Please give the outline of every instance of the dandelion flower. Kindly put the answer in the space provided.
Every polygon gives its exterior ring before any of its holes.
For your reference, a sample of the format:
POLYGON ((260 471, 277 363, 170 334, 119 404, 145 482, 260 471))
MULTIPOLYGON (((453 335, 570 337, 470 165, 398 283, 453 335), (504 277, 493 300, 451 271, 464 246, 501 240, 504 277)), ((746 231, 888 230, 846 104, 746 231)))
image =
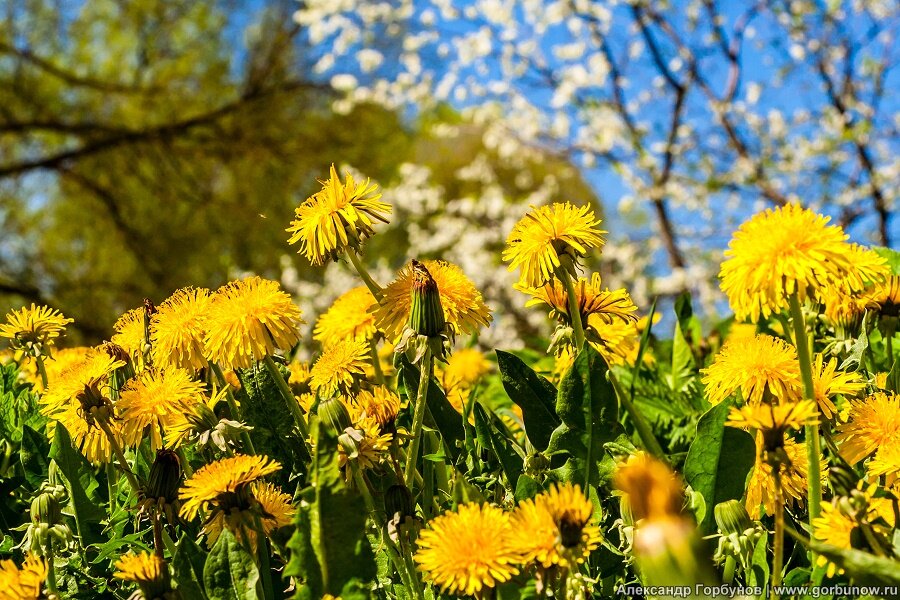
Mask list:
POLYGON ((120 422, 113 418, 113 408, 109 399, 105 397, 109 389, 109 377, 117 369, 126 365, 123 361, 114 358, 103 352, 92 349, 84 359, 74 364, 60 374, 41 397, 39 402, 43 405, 41 413, 51 419, 47 429, 50 436, 54 434, 55 422, 61 423, 69 433, 75 445, 91 463, 108 462, 113 453, 108 437, 96 424, 96 418, 104 420, 120 445, 122 441, 120 422))
MULTIPOLYGON (((369 470, 381 462, 388 454, 393 437, 393 433, 383 433, 375 417, 362 414, 356 418, 351 428, 347 428, 340 437, 341 443, 339 447, 339 467, 344 468, 351 459, 360 470, 369 470)), ((348 480, 351 475, 348 471, 348 480)))
POLYGON ((138 363, 143 353, 145 332, 144 325, 145 308, 142 307, 129 310, 120 317, 114 325, 114 334, 111 339, 112 343, 120 347, 133 359, 138 363))
POLYGON ((341 182, 336 170, 332 164, 329 179, 320 182, 324 188, 305 201, 295 210, 295 218, 287 230, 291 235, 288 242, 292 244, 300 243, 300 251, 314 265, 322 265, 329 259, 335 260, 345 248, 359 249, 361 242, 375 233, 372 227, 375 221, 388 222, 387 216, 391 211, 390 205, 379 201, 381 194, 374 194, 378 186, 368 181, 358 186, 351 174, 347 174, 345 183, 341 182))
POLYGON ((877 392, 862 400, 851 400, 847 423, 839 424, 836 439, 840 444, 841 455, 852 465, 876 451, 879 447, 900 443, 900 398, 892 393, 877 392))
POLYGON ((730 243, 720 270, 721 287, 728 297, 732 309, 738 319, 756 322, 763 317, 786 310, 790 296, 795 293, 801 301, 808 298, 818 301, 824 288, 833 284, 847 291, 861 290, 867 281, 879 280, 887 274, 885 261, 875 254, 847 242, 847 236, 839 226, 827 225, 830 219, 793 203, 776 209, 769 209, 756 215, 739 227, 730 243))
POLYGON ((128 581, 140 583, 148 583, 157 582, 168 576, 168 569, 164 560, 153 553, 147 552, 142 552, 135 554, 131 553, 120 556, 115 565, 116 570, 114 577, 128 581))
POLYGON ((162 435, 168 428, 181 422, 184 414, 191 411, 194 405, 203 401, 204 395, 204 387, 202 383, 192 380, 189 373, 181 368, 146 370, 128 382, 121 392, 120 398, 116 404, 120 416, 122 427, 127 445, 136 447, 140 444, 146 430, 149 435, 151 452, 162 448, 162 435))
MULTIPOLYGON (((590 325, 592 315, 607 324, 617 320, 626 323, 637 322, 636 307, 625 289, 613 290, 603 289, 599 273, 593 273, 590 279, 579 278, 574 284, 579 312, 583 323, 590 325)), ((559 280, 555 280, 536 289, 516 284, 516 289, 532 296, 525 306, 546 305, 550 310, 550 316, 570 326, 572 322, 568 305, 568 296, 565 288, 559 280)))
MULTIPOLYGON (((762 432, 756 434, 756 461, 747 484, 746 510, 755 519, 761 518, 763 514, 770 516, 774 514, 776 503, 775 487, 772 466, 762 459, 764 444, 762 432)), ((785 498, 793 504, 805 502, 807 492, 808 470, 808 459, 805 443, 799 443, 787 436, 782 443, 787 460, 779 464, 782 489, 785 498)), ((825 460, 823 456, 820 460, 820 474, 825 475, 825 460)))
POLYGON ((208 536, 208 545, 213 546, 224 528, 234 532, 239 541, 248 543, 252 549, 256 551, 257 535, 255 529, 255 517, 260 516, 263 533, 267 536, 277 529, 291 524, 296 511, 291 502, 291 496, 283 492, 276 486, 266 481, 257 481, 251 484, 251 494, 256 503, 256 510, 217 510, 202 531, 208 536))
POLYGON ((455 351, 447 360, 447 364, 443 366, 440 375, 444 390, 458 387, 465 388, 471 388, 485 375, 491 370, 491 363, 482 352, 474 348, 466 348, 455 351))
POLYGON ((54 345, 56 339, 64 333, 66 325, 74 321, 70 318, 66 318, 60 311, 44 306, 38 306, 33 303, 29 309, 24 307, 19 310, 13 310, 6 315, 6 324, 0 324, 0 337, 9 338, 14 349, 19 350, 26 350, 30 354, 35 353, 42 354, 44 349, 54 345))
POLYGON ((351 339, 344 339, 322 353, 313 366, 311 370, 310 388, 324 396, 328 396, 340 390, 347 393, 355 387, 356 381, 364 376, 366 363, 369 358, 369 345, 363 341, 351 339))
POLYGON ((788 402, 776 405, 766 404, 746 404, 740 407, 733 407, 730 411, 726 424, 731 427, 757 429, 767 432, 783 432, 789 429, 799 429, 808 424, 814 424, 818 416, 818 408, 815 402, 805 400, 796 402, 788 402))
MULTIPOLYGON (((490 325, 491 317, 489 308, 485 305, 482 295, 457 265, 441 260, 426 260, 421 263, 437 284, 446 323, 450 325, 454 333, 473 334, 481 327, 490 325)), ((395 342, 399 340, 409 321, 412 304, 411 288, 413 277, 413 267, 411 263, 398 272, 398 277, 383 290, 384 295, 380 304, 375 310, 376 326, 385 333, 389 340, 395 342)))
POLYGON ((275 354, 276 350, 287 351, 300 341, 299 326, 302 322, 300 310, 292 301, 289 295, 280 289, 278 282, 254 276, 240 281, 234 281, 220 288, 211 298, 207 312, 206 357, 224 368, 250 368, 253 362, 275 354))
POLYGON ((860 292, 849 293, 840 286, 832 285, 823 289, 821 296, 821 301, 824 305, 824 316, 839 331, 853 336, 858 329, 866 310, 875 306, 874 302, 866 293, 860 292))
POLYGON ((427 528, 421 532, 417 541, 418 550, 415 559, 427 580, 440 587, 442 592, 459 595, 473 595, 485 588, 491 588, 508 580, 518 572, 516 564, 520 562, 520 557, 511 547, 509 539, 510 531, 510 516, 496 506, 473 504, 460 505, 456 512, 447 512, 430 520, 427 528))
POLYGON ((635 522, 645 519, 649 521, 662 520, 681 517, 684 500, 683 486, 679 478, 666 464, 644 452, 637 452, 617 468, 614 477, 614 486, 625 494, 635 522))
POLYGON ((877 311, 879 316, 892 317, 896 318, 900 316, 900 276, 896 275, 890 275, 883 282, 875 284, 865 295, 865 297, 877 311))
POLYGON ((520 503, 511 517, 510 541, 514 550, 521 554, 523 563, 535 562, 546 568, 557 566, 571 568, 584 561, 599 544, 601 538, 599 528, 593 521, 594 506, 577 485, 567 483, 553 485, 550 489, 534 498, 520 503))
MULTIPOLYGON (((45 369, 48 383, 48 387, 58 380, 59 376, 71 367, 81 362, 92 352, 91 348, 83 346, 78 347, 62 348, 55 351, 51 357, 45 357, 45 369)), ((27 380, 33 384, 36 390, 43 392, 46 391, 41 378, 34 361, 28 361, 27 366, 23 365, 23 373, 25 373, 27 380)))
POLYGON ((877 478, 885 475, 885 484, 890 487, 897 479, 900 474, 900 444, 895 443, 879 447, 876 452, 875 456, 870 459, 866 464, 867 472, 871 478, 877 478))
POLYGON ((836 408, 831 398, 838 395, 854 396, 864 389, 866 384, 862 381, 857 373, 847 373, 837 371, 837 358, 832 358, 826 363, 822 354, 817 354, 813 366, 813 380, 816 400, 822 412, 826 419, 831 419, 836 412, 836 408))
MULTIPOLYGON (((822 503, 820 515, 812 520, 813 532, 813 537, 822 543, 842 549, 852 549, 852 534, 857 525, 856 521, 842 512, 839 508, 830 503, 822 503)), ((839 571, 837 565, 829 561, 824 557, 819 557, 819 563, 828 565, 827 576, 832 577, 839 571)))
POLYGON ((373 391, 361 390, 351 403, 351 416, 355 415, 373 417, 382 430, 390 427, 394 422, 399 411, 401 403, 399 396, 384 385, 374 386, 373 391))
POLYGON ((514 227, 507 239, 507 247, 503 253, 503 260, 509 262, 509 270, 520 269, 520 284, 529 287, 540 287, 552 281, 560 267, 572 273, 577 260, 584 256, 589 249, 601 247, 604 242, 602 234, 607 233, 597 228, 601 221, 588 206, 577 207, 567 202, 532 208, 514 227), (568 264, 562 265, 564 256, 568 264))
POLYGON ((41 590, 47 575, 47 566, 42 559, 32 554, 27 554, 21 569, 11 560, 0 560, 0 600, 36 600, 41 597, 41 590))
POLYGON ((726 342, 709 368, 702 370, 703 376, 702 381, 706 387, 707 396, 711 404, 717 405, 740 389, 745 402, 755 404, 762 402, 767 393, 781 401, 790 401, 800 397, 801 389, 799 364, 795 348, 784 341, 767 335, 756 335, 755 337, 726 342))
POLYGON ((200 510, 207 510, 211 504, 220 510, 240 509, 249 507, 252 500, 250 496, 251 489, 250 484, 280 469, 282 465, 265 456, 236 455, 206 465, 197 470, 191 478, 186 481, 179 494, 182 504, 179 515, 188 520, 193 519, 200 510))
POLYGON ((337 298, 330 308, 318 318, 313 334, 314 338, 327 348, 344 339, 360 339, 366 341, 370 340, 376 335, 375 317, 372 311, 377 302, 369 289, 363 285, 352 289, 337 298))
POLYGON ((195 372, 207 366, 208 362, 204 354, 204 340, 206 333, 205 321, 206 313, 210 300, 210 292, 205 288, 189 288, 178 289, 169 298, 159 305, 151 320, 151 332, 153 364, 157 367, 176 367, 195 372))

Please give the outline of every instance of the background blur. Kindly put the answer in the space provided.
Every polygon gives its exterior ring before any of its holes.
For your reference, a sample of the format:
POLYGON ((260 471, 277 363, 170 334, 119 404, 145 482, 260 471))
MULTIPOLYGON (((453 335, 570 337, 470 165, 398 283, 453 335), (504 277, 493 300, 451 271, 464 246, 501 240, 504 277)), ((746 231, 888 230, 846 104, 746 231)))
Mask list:
POLYGON ((900 106, 900 7, 892 1, 642 2, 499 0, 293 1, 67 0, 3 0, 0 27, 0 311, 32 301, 54 305, 76 320, 69 337, 91 342, 108 337, 117 316, 148 297, 158 302, 183 285, 214 287, 250 271, 279 280, 296 295, 310 325, 335 296, 357 283, 343 264, 314 270, 285 243, 293 208, 315 190, 331 164, 377 181, 396 212, 366 248, 366 259, 382 284, 410 257, 442 257, 460 264, 484 292, 496 315, 484 343, 510 347, 546 326, 544 315, 525 310, 498 255, 507 234, 529 205, 564 200, 594 204, 610 234, 602 255, 591 258, 610 286, 626 286, 644 309, 656 294, 666 299, 688 288, 711 318, 722 305, 714 277, 732 229, 749 214, 764 207, 799 201, 832 215, 858 241, 892 246, 900 233, 894 214, 898 195, 900 106))

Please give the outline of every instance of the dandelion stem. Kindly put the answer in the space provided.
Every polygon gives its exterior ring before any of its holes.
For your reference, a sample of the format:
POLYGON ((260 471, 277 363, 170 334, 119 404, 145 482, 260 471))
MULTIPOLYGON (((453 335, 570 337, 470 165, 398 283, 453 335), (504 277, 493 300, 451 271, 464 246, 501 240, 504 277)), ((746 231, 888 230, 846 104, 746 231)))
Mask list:
POLYGON ((427 393, 431 378, 433 365, 433 357, 429 347, 425 352, 421 365, 420 379, 417 391, 412 430, 412 437, 408 453, 405 474, 406 487, 412 489, 415 476, 418 454, 422 433, 427 393))
POLYGON ((565 287, 568 298, 568 309, 573 330, 576 353, 580 352, 584 345, 585 338, 582 320, 575 288, 570 275, 565 269, 558 269, 557 274, 565 287))
MULTIPOLYGON (((821 495, 821 468, 819 460, 820 448, 818 421, 814 424, 807 425, 805 429, 808 465, 808 503, 810 527, 812 531, 812 521, 820 515, 821 495)), ((790 308, 794 331, 794 337, 798 354, 800 368, 804 390, 804 399, 816 402, 812 372, 811 356, 806 333, 804 319, 798 296, 795 292, 790 297, 790 308)))
POLYGON ((113 515, 116 511, 116 503, 118 476, 117 472, 113 464, 111 462, 106 464, 106 473, 107 477, 109 501, 110 515, 113 515))
POLYGON ((271 356, 267 355, 264 360, 265 365, 280 391, 284 399, 293 415, 296 425, 302 436, 305 444, 309 436, 308 426, 301 408, 294 395, 271 356))
POLYGON ((646 449, 654 456, 660 459, 665 459, 665 454, 654 434, 652 428, 636 405, 630 399, 625 392, 617 378, 610 368, 607 372, 608 379, 612 384, 622 406, 630 416, 633 422, 638 434, 646 449))
POLYGON ((780 463, 773 466, 772 470, 775 486, 774 511, 774 531, 773 562, 771 578, 772 588, 772 600, 778 600, 778 595, 776 591, 776 586, 780 586, 783 567, 784 541, 784 505, 783 491, 780 472, 780 463))
MULTIPOLYGON (((221 369, 217 364, 210 362, 213 371, 220 382, 224 387, 226 391, 226 398, 232 418, 237 419, 242 421, 240 412, 230 386, 221 369)), ((251 454, 255 454, 255 450, 251 439, 248 432, 242 428, 241 433, 241 440, 247 451, 251 454)))
POLYGON ((153 510, 153 529, 154 547, 155 553, 160 559, 164 559, 165 555, 164 550, 164 544, 162 536, 162 524, 158 510, 153 510))
POLYGON ((269 600, 275 598, 274 594, 269 561, 269 556, 268 541, 259 515, 254 515, 254 527, 256 531, 257 543, 257 551, 262 589, 262 600, 269 600))
POLYGON ((44 544, 44 552, 47 563, 47 588, 51 595, 54 595, 58 593, 53 546, 52 539, 47 539, 44 544))
POLYGON ((377 349, 377 344, 374 338, 370 342, 370 351, 372 363, 376 381, 381 385, 387 385, 387 384, 380 362, 377 349))
POLYGON ((376 299, 380 301, 383 295, 383 289, 374 280, 370 275, 353 249, 347 249, 347 255, 360 277, 376 299))
POLYGON ((109 440, 111 446, 120 464, 120 468, 126 476, 132 488, 136 494, 140 494, 140 486, 134 474, 129 467, 122 449, 105 420, 97 420, 97 424, 104 432, 109 440))
POLYGON ((35 357, 36 365, 37 369, 42 381, 43 390, 46 391, 48 386, 48 378, 42 354, 35 357))

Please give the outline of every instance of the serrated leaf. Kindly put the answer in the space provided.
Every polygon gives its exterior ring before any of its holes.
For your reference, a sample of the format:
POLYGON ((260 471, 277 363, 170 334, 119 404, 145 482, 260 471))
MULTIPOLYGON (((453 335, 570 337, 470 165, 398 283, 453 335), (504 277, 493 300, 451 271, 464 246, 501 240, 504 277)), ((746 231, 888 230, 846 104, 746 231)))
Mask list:
POLYGON ((257 593, 257 583, 259 579, 259 571, 250 553, 240 544, 229 530, 223 529, 206 559, 203 574, 204 587, 209 600, 255 600, 259 597, 257 593))
POLYGON ((68 483, 69 500, 78 528, 84 538, 82 542, 87 545, 102 540, 93 531, 92 524, 99 524, 106 516, 106 511, 101 507, 102 501, 97 494, 99 485, 94 476, 93 470, 85 458, 74 448, 69 433, 61 423, 57 422, 49 453, 50 458, 55 461, 68 483))
POLYGON ((704 535, 714 533, 713 509, 717 504, 732 499, 740 499, 744 493, 746 478, 755 462, 755 445, 752 436, 744 431, 724 426, 733 401, 727 400, 709 409, 700 419, 697 425, 697 434, 688 451, 683 470, 685 481, 697 492, 703 496, 707 509, 701 524, 701 530, 704 535))
POLYGON ((27 425, 22 426, 22 438, 20 450, 20 461, 24 471, 24 475, 29 484, 37 488, 47 478, 50 460, 50 445, 45 434, 39 433, 27 425))
POLYGON ((534 447, 541 452, 547 448, 554 429, 560 425, 561 421, 554 410, 557 391, 549 381, 536 373, 515 355, 496 349, 497 360, 503 386, 511 400, 521 408, 526 434, 534 447))
POLYGON ((202 585, 206 553, 184 532, 176 545, 175 555, 172 559, 172 566, 174 573, 174 580, 182 598, 196 598, 201 599, 206 598, 202 585))
POLYGON ((515 491, 518 479, 522 472, 523 462, 520 456, 510 447, 508 439, 497 432, 492 426, 486 411, 480 404, 476 402, 474 408, 475 427, 479 441, 493 452, 498 459, 502 470, 507 480, 510 492, 515 491))

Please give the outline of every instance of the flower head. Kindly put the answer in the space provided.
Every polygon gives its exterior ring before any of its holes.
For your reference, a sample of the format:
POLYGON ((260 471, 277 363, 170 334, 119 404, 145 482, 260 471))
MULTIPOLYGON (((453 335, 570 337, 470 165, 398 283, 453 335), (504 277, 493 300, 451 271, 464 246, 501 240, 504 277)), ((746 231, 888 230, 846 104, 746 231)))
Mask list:
POLYGON ((351 414, 354 420, 366 417, 373 417, 382 430, 390 428, 396 418, 401 405, 399 396, 384 385, 374 386, 373 391, 361 390, 350 404, 351 414))
POLYGON ((310 388, 324 396, 331 395, 338 391, 348 393, 355 388, 358 380, 364 377, 366 363, 369 358, 369 345, 364 341, 349 339, 344 339, 323 352, 313 365, 311 371, 310 388))
POLYGON ((509 541, 510 529, 510 517, 497 506, 473 504, 460 505, 456 512, 447 512, 429 521, 428 528, 421 532, 417 541, 418 550, 414 557, 426 579, 439 586, 442 592, 459 595, 472 595, 479 592, 484 588, 491 588, 508 580, 519 571, 516 565, 521 558, 512 548, 509 541))
POLYGON ((512 514, 510 539, 513 549, 522 554, 522 561, 526 563, 533 561, 546 568, 558 565, 566 569, 584 561, 599 544, 601 538, 598 526, 593 522, 594 506, 577 485, 566 483, 553 485, 549 490, 532 499, 523 501, 512 514))
MULTIPOLYGON (((639 344, 640 335, 636 324, 618 320, 614 320, 607 323, 595 315, 590 315, 585 330, 590 344, 604 359, 609 365, 625 364, 636 360, 639 344)), ((560 351, 566 351, 565 347, 560 351)))
MULTIPOLYGON (((746 509, 754 519, 761 518, 763 514, 770 515, 774 514, 776 498, 772 464, 762 459, 764 447, 762 433, 758 432, 756 436, 756 461, 747 486, 746 509)), ((787 436, 784 441, 783 447, 787 460, 778 464, 782 488, 786 500, 791 503, 803 503, 806 498, 808 475, 808 461, 805 443, 799 443, 787 436)), ((820 473, 825 474, 825 460, 823 456, 820 460, 820 473)))
POLYGON ((329 309, 318 318, 314 330, 313 337, 327 348, 345 339, 360 339, 366 341, 371 340, 377 332, 375 325, 375 319, 372 309, 376 306, 377 302, 369 289, 363 285, 352 289, 338 297, 329 309))
POLYGON ((267 536, 277 529, 287 526, 293 521, 295 510, 291 502, 291 496, 269 482, 258 481, 251 484, 252 506, 242 510, 217 510, 202 530, 208 535, 208 545, 213 546, 224 528, 233 531, 240 542, 246 541, 252 549, 256 550, 257 536, 255 529, 255 517, 259 515, 264 534, 267 536))
POLYGON ((144 371, 125 385, 116 406, 119 412, 126 444, 135 447, 140 444, 145 432, 149 435, 151 452, 162 448, 162 433, 181 422, 184 414, 192 410, 194 405, 204 401, 204 385, 192 379, 186 370, 177 368, 169 369, 150 369, 144 371))
POLYGON ((868 280, 879 280, 886 275, 885 261, 875 254, 847 242, 847 236, 839 226, 828 225, 829 219, 794 203, 759 213, 740 226, 732 238, 720 271, 721 287, 738 319, 749 319, 754 322, 773 313, 778 313, 787 308, 789 296, 796 293, 801 301, 810 298, 817 301, 826 287, 833 285, 848 291, 861 290, 868 280))
POLYGON ((847 422, 839 425, 836 439, 840 444, 840 451, 844 459, 853 464, 868 456, 881 447, 900 443, 900 398, 892 393, 877 392, 861 400, 851 400, 847 422))
POLYGON ((220 510, 240 509, 249 506, 252 501, 250 484, 280 469, 281 465, 265 456, 236 455, 206 465, 195 472, 193 476, 186 481, 180 492, 179 496, 183 503, 180 512, 182 517, 189 520, 194 518, 201 509, 206 510, 211 504, 220 510))
POLYGON ((635 522, 645 519, 655 521, 681 517, 684 503, 684 492, 682 483, 676 474, 664 463, 643 452, 637 452, 617 468, 614 478, 614 486, 625 494, 635 522))
MULTIPOLYGON (((375 417, 364 414, 357 414, 351 428, 346 428, 339 438, 339 465, 342 469, 352 460, 360 470, 369 470, 379 463, 387 456, 393 437, 393 433, 383 433, 375 417)), ((352 474, 348 471, 347 476, 351 478, 352 474)))
POLYGON ((374 194, 378 186, 368 181, 358 186, 351 174, 347 174, 345 183, 341 182, 334 165, 332 165, 329 180, 321 181, 322 189, 302 203, 295 211, 295 218, 287 230, 291 235, 288 242, 292 244, 300 243, 300 251, 314 265, 322 265, 329 259, 335 260, 346 247, 358 250, 362 241, 375 233, 372 227, 375 220, 388 223, 387 216, 391 211, 390 205, 379 201, 381 194, 374 194))
POLYGON ((825 418, 829 419, 836 413, 836 408, 831 398, 838 395, 854 396, 865 388, 865 382, 861 380, 858 374, 854 372, 848 373, 837 371, 837 358, 831 358, 826 364, 823 355, 817 353, 813 367, 813 380, 816 400, 825 418))
POLYGON ((47 574, 47 566, 42 559, 32 554, 27 554, 21 569, 11 560, 0 560, 0 600, 36 600, 41 597, 41 590, 47 574))
POLYGON ((143 352, 145 331, 144 327, 145 309, 142 307, 129 310, 120 317, 114 325, 114 333, 111 339, 112 343, 120 347, 134 360, 139 363, 143 352))
POLYGON ((169 575, 165 561, 153 553, 147 552, 121 555, 115 565, 116 570, 114 577, 128 581, 140 583, 156 582, 169 575))
POLYGON ((276 350, 287 351, 300 340, 299 326, 302 322, 300 310, 292 301, 289 295, 280 289, 278 282, 254 276, 240 281, 234 281, 222 287, 212 296, 207 313, 205 345, 207 358, 225 368, 248 368, 252 366, 252 362, 274 354, 276 350))
MULTIPOLYGON (((625 289, 613 290, 603 289, 600 275, 594 272, 590 279, 579 278, 574 284, 579 311, 582 321, 590 324, 589 316, 595 316, 607 324, 617 320, 626 323, 637 322, 636 307, 625 289)), ((550 309, 550 316, 557 319, 563 323, 571 325, 572 321, 569 312, 567 291, 559 280, 554 280, 540 287, 532 288, 516 284, 515 288, 532 296, 525 306, 544 305, 550 309)))
POLYGON ((885 280, 872 286, 866 293, 864 297, 869 302, 871 307, 877 310, 879 316, 900 318, 900 276, 896 275, 889 275, 885 280))
POLYGON ((795 348, 780 339, 765 335, 757 335, 751 338, 742 338, 726 342, 709 368, 702 371, 709 401, 715 406, 739 390, 748 403, 757 404, 763 401, 767 394, 781 401, 789 401, 799 398, 801 390, 799 364, 795 348))
POLYGON ((176 291, 158 307, 151 320, 152 357, 154 365, 161 368, 176 367, 195 372, 207 366, 208 362, 204 354, 204 339, 206 335, 205 321, 207 308, 211 300, 209 290, 202 288, 183 288, 176 291))
POLYGON ((58 310, 32 304, 30 308, 23 307, 19 310, 13 310, 6 315, 6 324, 0 324, 0 337, 9 338, 14 349, 19 350, 24 350, 31 355, 40 355, 48 351, 58 337, 64 333, 67 324, 73 322, 72 318, 67 318, 58 310))
MULTIPOLYGON (((481 294, 458 266, 442 260, 426 260, 421 263, 437 284, 445 321, 455 333, 469 334, 474 333, 482 326, 488 326, 491 320, 490 311, 484 302, 481 294)), ((383 290, 384 295, 380 304, 375 310, 376 326, 385 332, 388 339, 394 342, 398 341, 409 321, 412 305, 412 284, 414 273, 413 265, 409 264, 398 273, 398 277, 383 290)))
POLYGON ((771 431, 778 431, 783 432, 789 429, 800 429, 809 424, 815 423, 818 416, 818 407, 813 401, 787 402, 775 405, 769 404, 746 404, 740 407, 732 407, 726 425, 734 427, 758 429, 764 432, 771 431))
POLYGON ((597 228, 601 221, 588 206, 577 207, 567 202, 532 208, 514 227, 507 239, 507 247, 503 253, 503 260, 509 262, 509 270, 520 268, 520 284, 529 287, 540 287, 554 280, 557 269, 563 268, 572 273, 579 258, 583 257, 589 249, 603 246, 602 234, 607 233, 597 228))
POLYGON ((441 370, 440 376, 444 389, 448 389, 460 387, 465 388, 471 388, 485 375, 491 370, 491 363, 480 350, 473 348, 465 348, 456 351, 449 357, 447 362, 441 370))

